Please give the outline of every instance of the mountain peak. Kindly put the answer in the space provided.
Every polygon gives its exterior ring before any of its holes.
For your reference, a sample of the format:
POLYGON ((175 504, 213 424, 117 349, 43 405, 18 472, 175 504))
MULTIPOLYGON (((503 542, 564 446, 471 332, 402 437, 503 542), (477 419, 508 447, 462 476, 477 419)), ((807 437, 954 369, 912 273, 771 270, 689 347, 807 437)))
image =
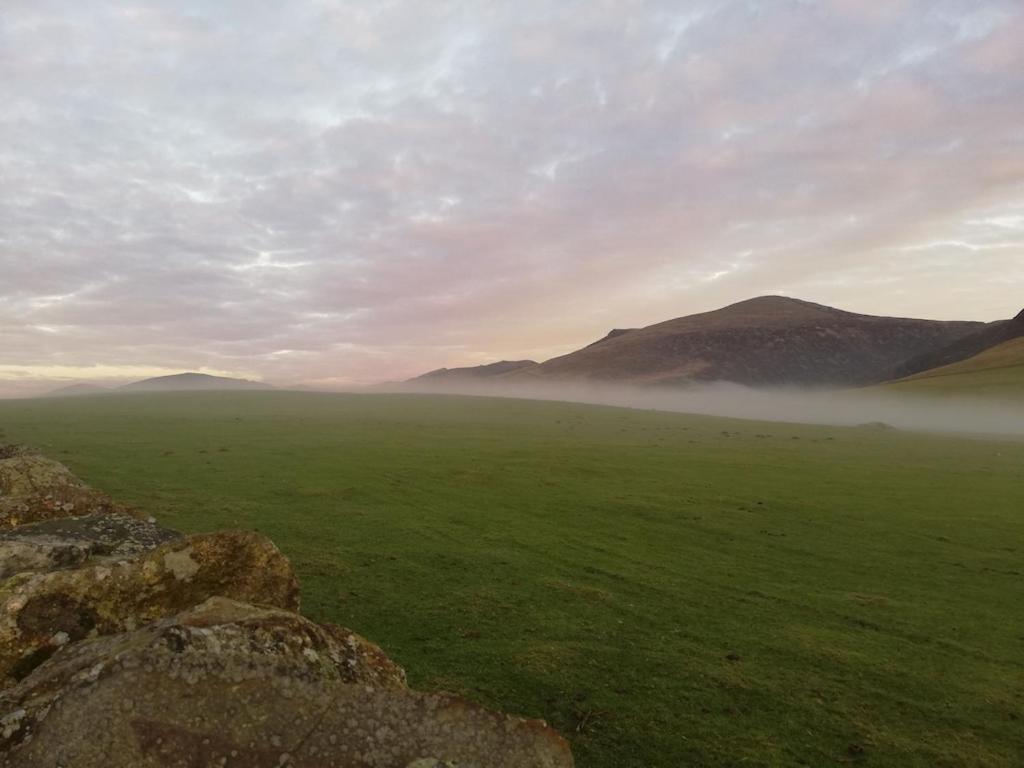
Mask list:
POLYGON ((814 303, 786 296, 773 294, 767 294, 736 302, 724 308, 744 306, 823 306, 814 303))
POLYGON ((778 295, 765 295, 731 304, 717 311, 724 313, 730 313, 747 312, 761 314, 767 314, 778 313, 791 315, 795 313, 814 314, 822 313, 835 314, 844 311, 823 305, 799 299, 778 295))

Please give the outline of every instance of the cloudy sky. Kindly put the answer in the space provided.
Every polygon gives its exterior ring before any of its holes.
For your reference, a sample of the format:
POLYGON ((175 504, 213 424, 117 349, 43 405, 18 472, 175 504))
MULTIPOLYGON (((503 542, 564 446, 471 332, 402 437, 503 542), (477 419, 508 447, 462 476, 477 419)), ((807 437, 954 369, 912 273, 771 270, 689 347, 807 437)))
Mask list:
POLYGON ((192 369, 327 386, 403 377, 436 367, 559 354, 598 338, 612 327, 643 325, 762 294, 786 294, 868 313, 989 320, 1014 315, 1024 306, 1024 5, 1018 0, 644 0, 409 2, 309 0, 2 0, 0 30, 0 393, 24 392, 45 380, 133 377, 192 369))

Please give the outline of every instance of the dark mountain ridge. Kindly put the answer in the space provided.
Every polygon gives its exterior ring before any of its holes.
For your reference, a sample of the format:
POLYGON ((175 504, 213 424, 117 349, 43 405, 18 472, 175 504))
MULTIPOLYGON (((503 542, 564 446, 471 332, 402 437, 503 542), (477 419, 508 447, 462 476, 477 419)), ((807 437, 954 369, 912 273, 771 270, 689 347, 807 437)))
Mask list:
POLYGON ((943 347, 982 327, 980 323, 936 321, 863 315, 781 296, 766 296, 740 302, 718 310, 677 318, 605 339, 600 343, 554 359, 521 373, 525 376, 555 379, 581 379, 643 384, 679 384, 689 382, 726 381, 753 386, 857 386, 888 380, 899 365, 913 355, 943 347))
POLYGON ((893 378, 909 377, 926 371, 965 361, 989 349, 1024 336, 1024 310, 1013 319, 989 323, 972 333, 936 350, 931 350, 915 356, 898 367, 893 378))
POLYGON ((409 383, 436 383, 458 381, 468 381, 495 378, 538 365, 534 360, 521 360, 519 361, 502 361, 478 366, 455 368, 441 368, 421 375, 409 380, 409 383))
POLYGON ((612 329, 607 335, 591 343, 586 347, 592 347, 603 343, 609 340, 634 331, 637 329, 612 329))
MULTIPOLYGON (((681 317, 642 328, 613 330, 605 337, 577 351, 541 363, 498 371, 495 375, 504 381, 584 381, 654 385, 681 385, 698 382, 724 381, 753 386, 860 386, 893 379, 900 365, 915 356, 936 352, 986 327, 983 323, 927 320, 864 315, 782 296, 762 296, 708 312, 681 317)), ((436 383, 444 380, 435 373, 425 380, 436 383)))

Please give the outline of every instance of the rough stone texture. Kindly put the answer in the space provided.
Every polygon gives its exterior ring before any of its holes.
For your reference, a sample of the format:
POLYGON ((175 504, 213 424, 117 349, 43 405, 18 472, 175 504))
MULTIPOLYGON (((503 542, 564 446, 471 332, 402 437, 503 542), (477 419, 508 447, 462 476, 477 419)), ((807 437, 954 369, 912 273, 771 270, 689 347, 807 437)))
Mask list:
POLYGON ((572 768, 568 745, 544 723, 489 712, 450 695, 414 693, 406 688, 404 671, 373 644, 342 627, 315 624, 298 615, 298 585, 287 559, 266 539, 254 533, 228 532, 186 537, 120 512, 105 495, 82 484, 64 467, 19 446, 0 446, 0 530, 0 561, 0 768, 284 768, 572 768))
POLYGON ((89 487, 76 478, 64 465, 39 455, 32 454, 19 446, 4 446, 0 461, 0 528, 10 528, 23 524, 42 520, 109 511, 124 511, 113 503, 106 494, 89 487))
MULTIPOLYGON (((256 606, 222 597, 214 597, 172 619, 149 625, 149 629, 135 634, 151 634, 156 641, 162 641, 178 655, 182 676, 193 672, 201 677, 213 662, 227 674, 248 676, 261 675, 272 669, 273 673, 306 680, 334 680, 347 683, 359 683, 379 687, 406 688, 406 672, 374 644, 347 629, 333 625, 317 624, 293 612, 264 606, 256 606)), ((121 647, 128 643, 138 648, 141 639, 122 636, 121 647)))
POLYGON ((122 635, 85 641, 63 650, 17 686, 0 695, 0 765, 4 768, 55 768, 59 766, 118 768, 195 768, 213 766, 244 768, 421 768, 453 765, 463 768, 569 768, 573 763, 567 744, 545 724, 492 713, 448 695, 415 693, 402 687, 398 672, 375 647, 340 628, 319 628, 296 616, 215 600, 173 619, 122 635))
POLYGON ((221 694, 229 705, 233 685, 273 676, 310 683, 324 681, 405 689, 405 672, 375 645, 342 627, 318 625, 291 612, 215 597, 170 619, 158 620, 136 630, 70 644, 35 670, 23 683, 0 695, 0 754, 32 741, 55 703, 80 686, 94 681, 111 668, 138 663, 160 667, 171 679, 180 679, 206 690, 206 695, 221 694))
POLYGON ((28 446, 17 444, 0 444, 0 460, 25 455, 36 455, 37 451, 28 446))
POLYGON ((222 532, 186 537, 139 556, 89 561, 81 567, 44 573, 20 573, 0 583, 0 677, 8 684, 23 677, 62 645, 94 635, 105 635, 132 629, 159 618, 166 618, 217 595, 292 610, 298 610, 298 583, 287 560, 268 539, 252 532, 222 532))
POLYGON ((26 496, 68 487, 86 487, 63 465, 46 457, 18 451, 11 457, 0 460, 0 495, 13 496, 26 496))
POLYGON ((53 519, 0 531, 0 579, 22 572, 47 571, 77 566, 95 556, 122 557, 146 551, 181 537, 179 533, 160 527, 154 523, 119 513, 100 513, 88 516, 53 519))

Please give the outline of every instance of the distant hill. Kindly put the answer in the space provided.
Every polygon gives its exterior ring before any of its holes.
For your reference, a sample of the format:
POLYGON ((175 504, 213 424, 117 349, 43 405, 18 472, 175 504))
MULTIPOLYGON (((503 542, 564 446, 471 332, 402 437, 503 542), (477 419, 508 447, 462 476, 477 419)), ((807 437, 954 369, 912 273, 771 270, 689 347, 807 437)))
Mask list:
POLYGON ((105 387, 88 383, 78 383, 62 387, 43 394, 42 397, 69 397, 109 393, 111 390, 105 387))
POLYGON ((180 374, 151 378, 136 382, 120 387, 120 391, 127 392, 197 391, 250 390, 270 390, 275 388, 270 385, 243 379, 214 376, 206 374, 189 372, 180 374))
POLYGON ((499 377, 518 371, 531 368, 537 365, 536 361, 526 360, 519 361, 501 361, 494 363, 472 367, 452 368, 453 369, 443 368, 435 370, 409 380, 405 383, 422 383, 433 384, 451 382, 468 382, 499 377))
POLYGON ((985 327, 983 323, 934 321, 863 315, 781 296, 766 296, 734 304, 719 310, 678 318, 643 328, 613 332, 600 341, 572 353, 506 374, 509 380, 577 380, 670 385, 692 382, 727 381, 752 386, 859 386, 891 379, 896 369, 909 358, 939 350, 985 327))
POLYGON ((1024 398, 1024 335, 992 347, 973 357, 948 365, 936 368, 884 385, 888 390, 902 392, 914 392, 924 394, 949 394, 1024 398))
POLYGON ((987 350, 1007 342, 1024 336, 1024 310, 1013 319, 989 323, 972 333, 936 350, 929 351, 915 356, 897 368, 895 378, 903 378, 927 371, 967 360, 978 355, 987 350))

